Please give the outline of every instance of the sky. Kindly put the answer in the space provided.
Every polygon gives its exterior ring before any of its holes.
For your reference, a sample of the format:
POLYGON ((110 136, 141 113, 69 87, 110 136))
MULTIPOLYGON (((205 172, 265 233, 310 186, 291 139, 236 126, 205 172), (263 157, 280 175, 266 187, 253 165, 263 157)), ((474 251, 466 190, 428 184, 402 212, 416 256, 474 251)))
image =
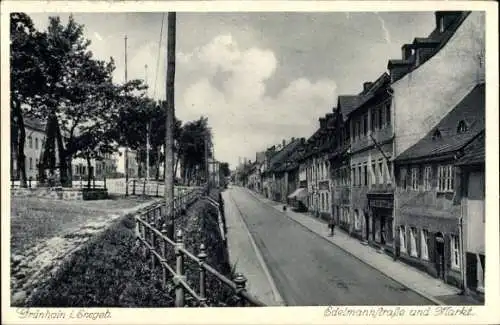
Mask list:
MULTIPOLYGON (((292 137, 309 137, 319 126, 318 118, 332 111, 338 95, 360 93, 364 81, 373 81, 386 71, 387 60, 401 58, 401 46, 417 37, 426 37, 434 27, 434 12, 322 12, 312 13, 284 12, 254 13, 236 12, 214 13, 177 13, 175 96, 176 117, 184 122, 206 116, 213 131, 215 158, 235 167, 241 159, 254 160, 256 153, 292 137)), ((73 13, 76 22, 85 25, 85 36, 92 42, 90 48, 97 59, 114 58, 116 65, 114 77, 115 82, 123 82, 125 77, 125 34, 127 38, 127 79, 146 79, 149 86, 149 95, 156 99, 165 99, 167 14, 157 13, 73 13), (160 46, 162 19, 164 23, 160 46)), ((48 24, 48 17, 59 15, 65 24, 69 14, 29 13, 38 29, 45 30, 48 24)))

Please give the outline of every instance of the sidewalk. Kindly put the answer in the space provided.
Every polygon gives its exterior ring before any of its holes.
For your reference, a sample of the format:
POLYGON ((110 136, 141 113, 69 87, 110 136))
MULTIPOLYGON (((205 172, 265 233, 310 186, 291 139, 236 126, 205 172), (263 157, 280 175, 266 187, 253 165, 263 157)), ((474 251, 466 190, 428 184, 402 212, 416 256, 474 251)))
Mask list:
POLYGON ((227 239, 229 255, 231 266, 236 268, 236 272, 241 272, 247 279, 247 288, 250 293, 269 306, 276 306, 285 305, 274 284, 273 280, 261 255, 251 236, 245 223, 237 207, 231 197, 230 193, 226 191, 222 193, 224 202, 224 210, 227 228, 227 239))
POLYGON ((380 252, 376 249, 370 246, 362 244, 359 240, 351 237, 342 230, 336 228, 335 233, 333 237, 328 237, 329 230, 325 221, 313 217, 306 213, 293 212, 289 206, 285 213, 282 209, 284 204, 270 200, 255 192, 249 191, 254 196, 266 204, 270 205, 301 225, 332 243, 336 245, 360 260, 378 270, 389 277, 419 294, 439 305, 447 305, 451 304, 455 305, 482 304, 471 297, 459 295, 460 289, 449 285, 439 280, 400 261, 394 261, 392 257, 380 252))

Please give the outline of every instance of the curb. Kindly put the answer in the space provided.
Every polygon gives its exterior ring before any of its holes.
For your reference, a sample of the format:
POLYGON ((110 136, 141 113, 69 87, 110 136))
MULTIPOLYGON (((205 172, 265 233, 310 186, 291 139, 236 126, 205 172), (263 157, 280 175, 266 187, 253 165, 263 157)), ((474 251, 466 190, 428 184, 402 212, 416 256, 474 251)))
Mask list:
MULTIPOLYGON (((285 213, 286 217, 295 222, 312 233, 316 234, 317 236, 341 249, 349 255, 355 258, 363 263, 368 266, 376 270, 397 283, 421 296, 437 305, 447 305, 438 299, 437 299, 432 296, 428 295, 417 289, 411 288, 401 282, 390 275, 377 268, 373 265, 357 256, 343 247, 329 240, 329 239, 306 226, 299 221, 285 213)), ((273 208, 278 212, 271 204, 262 200, 256 194, 251 191, 247 190, 249 192, 257 199, 263 203, 273 208)))
POLYGON ((242 212, 241 211, 235 202, 230 193, 228 193, 228 197, 236 208, 238 212, 244 228, 250 240, 252 247, 255 252, 260 265, 262 266, 265 275, 270 285, 274 298, 275 302, 280 306, 286 306, 286 304, 278 290, 275 283, 263 258, 260 251, 257 246, 254 240, 252 235, 249 230, 246 222, 242 216, 242 212))

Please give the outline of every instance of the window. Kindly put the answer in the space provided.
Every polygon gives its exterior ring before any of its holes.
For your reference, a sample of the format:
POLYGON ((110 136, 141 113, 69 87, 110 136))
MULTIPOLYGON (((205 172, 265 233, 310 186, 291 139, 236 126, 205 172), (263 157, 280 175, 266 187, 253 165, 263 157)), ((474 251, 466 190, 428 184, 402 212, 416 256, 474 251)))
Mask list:
POLYGON ((33 168, 33 161, 31 157, 29 159, 29 169, 32 170, 33 168))
POLYGON ((416 239, 417 233, 416 228, 412 227, 410 229, 410 255, 413 257, 418 257, 416 239))
POLYGON ((29 136, 28 137, 28 144, 30 149, 33 148, 33 144, 31 135, 29 136))
POLYGON ((381 160, 379 163, 379 182, 380 184, 384 184, 384 178, 383 167, 383 163, 381 160))
POLYGON ((39 138, 35 138, 35 149, 38 149, 39 148, 38 139, 39 138))
POLYGON ((428 231, 424 229, 422 229, 421 232, 421 259, 424 260, 428 260, 428 231))
POLYGON ((355 183, 355 168, 351 168, 351 182, 353 186, 357 185, 355 183))
POLYGON ((405 226, 400 226, 399 232, 400 246, 400 250, 402 253, 406 253, 406 239, 405 226))
POLYGON ((400 171, 400 185, 402 189, 406 189, 407 187, 407 172, 406 168, 401 168, 400 171))
POLYGON ((418 190, 419 186, 418 185, 419 178, 418 180, 419 175, 418 171, 418 167, 413 167, 411 170, 411 188, 414 190, 418 190))
POLYGON ((451 250, 451 264, 452 268, 459 269, 460 267, 460 248, 458 236, 452 235, 451 238, 450 248, 451 250))
POLYGON ((373 109, 371 113, 371 127, 372 131, 375 131, 377 128, 377 110, 375 109, 373 109))
POLYGON ((377 182, 377 174, 376 167, 375 163, 372 163, 372 168, 371 172, 373 173, 372 176, 372 180, 373 184, 376 184, 377 182))
POLYGON ((365 164, 363 168, 364 168, 364 174, 363 172, 364 178, 364 186, 368 186, 368 176, 367 165, 365 164))
POLYGON ((35 168, 38 168, 39 163, 39 159, 37 157, 35 160, 35 168))
POLYGON ((443 192, 453 192, 454 188, 454 174, 453 165, 446 165, 444 166, 439 166, 438 169, 438 191, 443 192))
POLYGON ((363 115, 363 133, 366 137, 368 130, 368 113, 367 113, 363 115))
POLYGON ((428 191, 431 190, 432 186, 432 167, 430 166, 425 166, 424 171, 424 190, 428 191))
POLYGON ((379 128, 383 128, 384 126, 384 121, 383 108, 381 107, 379 108, 378 109, 378 114, 377 112, 378 118, 378 126, 379 128))
POLYGON ((386 105, 386 123, 389 127, 391 124, 391 110, 390 103, 386 105))
POLYGON ((360 165, 358 168, 358 185, 361 186, 362 184, 362 168, 360 165))
POLYGON ((388 176, 387 174, 387 180, 389 184, 392 184, 392 163, 393 162, 389 161, 387 163, 388 176))
POLYGON ((466 132, 468 129, 466 124, 465 121, 461 120, 458 125, 457 130, 457 132, 458 134, 466 132))

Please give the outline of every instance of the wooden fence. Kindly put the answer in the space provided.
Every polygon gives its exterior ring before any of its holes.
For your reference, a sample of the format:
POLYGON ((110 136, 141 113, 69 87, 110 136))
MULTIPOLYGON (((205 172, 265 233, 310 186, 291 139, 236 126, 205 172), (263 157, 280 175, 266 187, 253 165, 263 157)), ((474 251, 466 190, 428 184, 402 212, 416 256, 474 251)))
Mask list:
MULTIPOLYGON (((213 275, 217 280, 230 288, 238 300, 238 306, 266 306, 246 290, 246 278, 239 272, 232 280, 223 275, 205 262, 207 256, 205 247, 202 242, 199 246, 199 251, 196 256, 185 248, 183 231, 179 229, 175 235, 175 240, 167 237, 166 232, 164 212, 161 206, 153 206, 135 217, 136 223, 136 237, 146 248, 147 252, 150 256, 151 269, 154 270, 157 265, 161 266, 162 274, 162 284, 166 284, 168 275, 172 276, 175 287, 175 307, 185 307, 186 293, 193 298, 200 307, 207 307, 206 280, 207 272, 213 275), (199 290, 197 291, 187 283, 185 272, 185 258, 189 259, 198 265, 199 290), (168 265, 167 258, 168 249, 173 249, 175 253, 175 266, 168 265)), ((212 198, 205 196, 206 190, 202 188, 177 197, 174 203, 174 210, 185 209, 188 204, 199 198, 209 200, 215 207, 220 207, 212 198)), ((220 227, 220 231, 224 232, 224 227, 220 227)), ((226 234, 221 233, 224 239, 226 234)), ((220 221, 220 210, 219 212, 219 223, 220 221)))

